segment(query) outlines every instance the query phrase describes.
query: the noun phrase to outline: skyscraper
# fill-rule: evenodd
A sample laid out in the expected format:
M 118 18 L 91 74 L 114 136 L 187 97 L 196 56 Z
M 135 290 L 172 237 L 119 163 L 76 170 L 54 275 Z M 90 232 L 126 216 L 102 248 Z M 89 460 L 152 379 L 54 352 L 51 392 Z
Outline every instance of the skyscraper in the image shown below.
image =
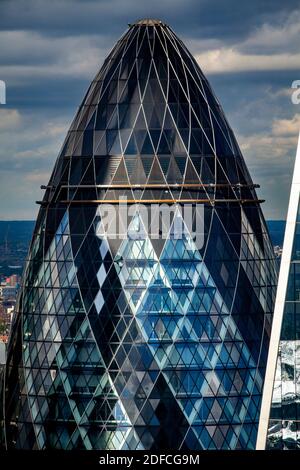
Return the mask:
M 45 191 L 35 228 L 10 341 L 5 377 L 4 404 L 4 439 L 6 448 L 111 449 L 251 449 L 255 447 L 271 325 L 276 281 L 276 267 L 272 248 L 256 191 L 233 133 L 209 84 L 193 57 L 171 29 L 161 21 L 148 19 L 135 22 L 117 43 L 92 82 L 71 126 Z M 129 206 L 137 203 L 121 238 L 120 225 L 115 234 L 104 225 L 102 207 L 110 203 L 120 215 L 125 200 Z M 142 204 L 144 212 L 158 211 L 160 233 L 165 231 L 166 219 L 159 209 L 174 207 L 166 237 L 155 237 L 142 216 Z M 197 243 L 192 230 L 199 215 L 202 222 L 203 243 Z M 184 220 L 181 208 L 192 205 L 192 229 Z M 177 236 L 178 221 L 183 228 L 181 238 Z
M 300 449 L 300 323 L 300 208 L 299 204 L 300 198 L 300 139 L 299 139 L 291 190 L 280 269 L 274 314 L 274 318 L 263 399 L 263 403 L 257 444 L 259 449 Z

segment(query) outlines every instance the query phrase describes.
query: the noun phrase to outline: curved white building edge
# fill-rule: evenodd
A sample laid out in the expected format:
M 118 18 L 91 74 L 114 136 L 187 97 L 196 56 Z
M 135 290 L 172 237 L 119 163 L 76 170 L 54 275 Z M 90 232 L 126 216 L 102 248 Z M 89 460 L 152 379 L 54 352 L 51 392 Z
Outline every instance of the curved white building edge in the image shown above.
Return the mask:
M 258 450 L 264 450 L 266 445 L 269 421 L 274 385 L 280 337 L 286 296 L 293 244 L 296 226 L 300 192 L 300 136 L 299 134 L 298 145 L 294 169 L 287 218 L 281 262 L 275 306 L 272 329 L 264 387 L 262 401 L 259 425 L 256 448 Z

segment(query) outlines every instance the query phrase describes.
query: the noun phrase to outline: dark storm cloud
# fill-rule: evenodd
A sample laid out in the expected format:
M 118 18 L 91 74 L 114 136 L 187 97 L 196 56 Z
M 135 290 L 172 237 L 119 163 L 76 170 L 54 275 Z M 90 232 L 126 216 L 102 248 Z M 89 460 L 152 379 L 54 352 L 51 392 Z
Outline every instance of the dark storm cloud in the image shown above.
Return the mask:
M 256 0 L 249 2 L 245 2 L 233 0 L 184 0 L 152 0 L 151 2 L 131 0 L 53 0 L 49 3 L 44 0 L 2 0 L 1 7 L 0 28 L 10 30 L 15 29 L 32 30 L 54 35 L 68 35 L 97 34 L 110 36 L 119 35 L 122 30 L 126 29 L 126 24 L 139 18 L 148 17 L 160 18 L 170 24 L 181 34 L 185 33 L 205 37 L 235 38 L 245 36 L 254 28 L 258 27 L 270 18 L 278 22 L 290 11 L 299 7 L 299 2 L 292 0 L 285 2 L 278 0 Z

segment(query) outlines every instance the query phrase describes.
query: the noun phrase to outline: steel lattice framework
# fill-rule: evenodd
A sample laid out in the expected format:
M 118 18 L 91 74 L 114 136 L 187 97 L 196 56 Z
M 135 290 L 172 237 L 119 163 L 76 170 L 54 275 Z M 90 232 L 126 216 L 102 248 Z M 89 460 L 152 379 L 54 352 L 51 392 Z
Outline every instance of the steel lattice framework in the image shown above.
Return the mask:
M 195 60 L 169 27 L 158 20 L 141 20 L 131 26 L 110 53 L 90 86 L 70 128 L 42 200 L 23 280 L 22 290 L 10 340 L 3 393 L 4 397 L 3 439 L 7 448 L 114 449 L 236 449 L 255 447 L 276 283 L 276 266 L 267 230 L 252 181 L 233 133 L 211 88 Z M 103 202 L 116 203 L 125 196 L 129 202 L 175 204 L 179 207 L 187 202 L 204 204 L 204 245 L 198 249 L 188 229 L 179 241 L 174 235 L 174 223 L 182 215 L 176 211 L 166 241 L 152 238 L 138 211 L 133 215 L 125 240 L 111 240 L 102 226 L 100 207 Z

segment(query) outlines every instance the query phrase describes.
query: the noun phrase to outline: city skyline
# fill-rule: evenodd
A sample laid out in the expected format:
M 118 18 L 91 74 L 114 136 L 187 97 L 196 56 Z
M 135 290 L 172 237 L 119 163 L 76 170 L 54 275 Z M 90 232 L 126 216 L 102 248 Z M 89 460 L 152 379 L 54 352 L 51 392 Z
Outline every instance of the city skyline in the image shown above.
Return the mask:
M 144 2 L 126 2 L 126 10 L 118 0 L 109 3 L 92 1 L 82 3 L 80 0 L 53 2 L 47 5 L 37 0 L 17 1 L 1 2 L 0 34 L 2 47 L 0 53 L 0 80 L 5 80 L 7 87 L 7 105 L 0 105 L 0 195 L 1 199 L 0 220 L 23 219 L 34 219 L 38 209 L 34 203 L 41 196 L 40 185 L 45 184 L 75 110 L 74 103 L 79 102 L 99 64 L 107 53 L 110 46 L 125 28 L 127 22 L 131 23 L 140 17 L 158 17 L 171 24 L 186 43 L 210 81 L 236 135 L 254 180 L 263 187 L 257 193 L 266 200 L 262 208 L 267 219 L 285 219 L 295 151 L 300 123 L 300 106 L 291 103 L 292 81 L 300 79 L 299 54 L 297 50 L 300 38 L 298 2 L 290 1 L 287 6 L 278 1 L 257 2 L 257 6 L 233 2 L 180 1 L 164 2 L 154 1 L 151 6 Z

